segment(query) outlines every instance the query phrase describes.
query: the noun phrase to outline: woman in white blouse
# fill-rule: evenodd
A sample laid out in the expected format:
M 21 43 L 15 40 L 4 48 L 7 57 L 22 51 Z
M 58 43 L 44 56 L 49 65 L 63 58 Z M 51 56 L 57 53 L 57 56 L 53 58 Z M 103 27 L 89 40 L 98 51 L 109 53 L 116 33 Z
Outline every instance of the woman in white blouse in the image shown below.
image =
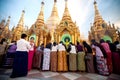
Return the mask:
M 51 66 L 50 64 L 51 70 L 52 71 L 57 71 L 57 43 L 55 41 L 52 46 L 51 52 L 50 56 L 51 56 L 50 60 Z
M 60 43 L 58 45 L 58 71 L 68 71 L 67 58 L 67 56 L 65 46 L 64 46 L 62 41 L 60 41 Z
M 76 58 L 77 54 L 75 45 L 73 43 L 72 45 L 72 41 L 70 44 L 71 48 L 69 56 L 69 70 L 72 71 L 76 71 L 77 69 L 77 63 Z

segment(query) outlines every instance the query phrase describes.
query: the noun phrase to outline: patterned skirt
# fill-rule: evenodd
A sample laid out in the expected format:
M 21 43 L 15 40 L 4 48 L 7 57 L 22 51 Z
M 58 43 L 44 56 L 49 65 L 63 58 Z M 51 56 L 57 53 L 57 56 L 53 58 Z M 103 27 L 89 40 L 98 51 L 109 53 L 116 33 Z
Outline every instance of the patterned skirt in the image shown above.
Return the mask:
M 43 63 L 42 70 L 49 70 L 50 66 L 50 51 L 44 51 L 43 58 Z
M 41 69 L 41 65 L 43 52 L 41 51 L 36 51 L 33 57 L 33 68 L 36 68 Z
M 69 56 L 69 70 L 72 71 L 76 71 L 77 69 L 76 56 L 76 54 L 70 53 Z
M 85 56 L 85 52 L 78 52 L 77 57 L 77 69 L 80 71 L 85 71 L 86 69 L 85 65 L 85 61 L 84 56 Z
M 58 54 L 58 71 L 68 71 L 67 60 L 66 52 L 64 51 L 59 51 Z
M 94 73 L 95 71 L 93 61 L 93 55 L 91 53 L 87 53 L 87 56 L 91 57 L 90 58 L 90 60 L 86 60 L 87 70 L 89 73 Z
M 50 65 L 51 67 L 51 71 L 57 71 L 57 52 L 55 51 L 53 53 L 52 51 L 50 55 L 51 59 L 50 57 L 51 62 L 50 60 L 51 63 Z
M 103 56 L 96 56 L 97 67 L 99 74 L 104 75 L 109 75 L 108 69 L 106 61 L 106 58 L 105 60 Z

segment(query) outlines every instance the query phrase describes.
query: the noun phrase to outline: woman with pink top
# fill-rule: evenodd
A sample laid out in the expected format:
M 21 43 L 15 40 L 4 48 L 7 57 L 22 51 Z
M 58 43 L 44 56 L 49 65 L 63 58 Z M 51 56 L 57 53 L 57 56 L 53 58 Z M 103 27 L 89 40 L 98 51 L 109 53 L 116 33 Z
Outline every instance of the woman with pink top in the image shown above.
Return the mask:
M 100 44 L 98 43 L 94 40 L 90 41 L 92 42 L 92 48 L 95 53 L 96 61 L 97 71 L 98 69 L 99 74 L 104 75 L 109 75 L 108 69 L 105 57 L 103 54 L 103 53 L 100 48 Z
M 112 54 L 109 46 L 108 43 L 107 43 L 102 39 L 101 38 L 100 43 L 103 48 L 104 52 L 105 55 L 106 53 L 107 64 L 109 72 L 110 73 L 112 73 Z
M 35 51 L 34 48 L 35 44 L 34 43 L 34 37 L 31 37 L 30 40 L 30 44 L 33 44 L 30 46 L 32 46 L 29 51 L 28 56 L 28 71 L 30 71 L 32 67 L 33 57 Z

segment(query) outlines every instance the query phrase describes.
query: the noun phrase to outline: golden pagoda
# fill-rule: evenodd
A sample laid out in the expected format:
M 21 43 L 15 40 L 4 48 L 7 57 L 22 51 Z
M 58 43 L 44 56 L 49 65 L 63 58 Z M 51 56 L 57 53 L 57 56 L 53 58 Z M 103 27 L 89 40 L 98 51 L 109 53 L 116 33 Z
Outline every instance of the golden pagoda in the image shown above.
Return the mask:
M 63 41 L 66 45 L 70 44 L 68 43 L 71 42 L 75 44 L 76 44 L 77 41 L 80 41 L 80 35 L 79 28 L 75 25 L 77 24 L 73 22 L 70 15 L 67 5 L 67 0 L 65 0 L 65 7 L 62 19 L 57 27 L 56 27 L 54 35 L 54 41 L 58 42 L 57 43 L 61 41 Z
M 4 38 L 8 40 L 9 38 L 10 40 L 11 34 L 11 33 L 9 29 L 10 20 L 10 16 L 9 16 L 5 26 L 4 27 L 3 32 L 2 30 L 1 38 Z M 1 23 L 1 25 L 2 25 L 2 24 Z
M 35 39 L 36 46 L 37 45 L 39 45 L 43 43 L 46 44 L 46 41 L 47 43 L 49 39 L 46 39 L 48 35 L 48 31 L 46 25 L 45 27 L 44 18 L 44 2 L 41 2 L 41 10 L 36 21 L 31 27 L 29 30 L 29 38 L 32 37 L 36 38 Z
M 46 22 L 46 25 L 50 32 L 51 40 L 52 43 L 54 40 L 54 33 L 57 25 L 59 24 L 60 20 L 59 16 L 58 15 L 57 4 L 56 6 L 57 0 L 54 0 L 54 5 L 53 6 L 51 15 Z
M 16 41 L 20 39 L 21 38 L 21 34 L 24 33 L 25 28 L 24 27 L 24 15 L 25 11 L 23 10 L 19 21 L 17 25 L 18 26 L 14 28 L 12 32 L 12 40 Z
M 2 33 L 4 29 L 5 24 L 5 20 L 2 20 L 0 24 L 0 41 L 2 38 Z
M 111 40 L 109 41 L 114 42 L 116 40 L 117 36 L 116 30 L 114 24 L 112 26 L 110 23 L 108 24 L 103 20 L 102 16 L 101 16 L 97 7 L 97 3 L 98 2 L 94 1 L 94 5 L 95 13 L 94 22 L 91 26 L 91 30 L 89 32 L 89 36 L 88 37 L 90 42 L 93 38 L 94 39 L 98 42 L 101 40 L 99 39 L 104 39 L 106 41 L 107 40 Z
M 32 37 L 36 38 L 35 39 L 36 46 L 40 45 L 40 44 L 44 43 L 45 46 L 47 43 L 55 41 L 58 42 L 62 41 L 66 44 L 71 43 L 69 42 L 76 43 L 78 41 L 80 41 L 80 33 L 79 29 L 76 25 L 76 22 L 73 22 L 69 13 L 69 11 L 67 5 L 67 0 L 65 0 L 65 7 L 63 15 L 61 22 L 60 19 L 58 15 L 57 5 L 55 4 L 57 4 L 57 0 L 54 0 L 54 2 L 52 10 L 51 15 L 46 22 L 45 24 L 44 19 L 44 2 L 41 2 L 41 9 L 36 21 L 35 22 L 30 28 L 29 30 L 27 27 L 27 30 L 25 29 L 24 24 L 24 15 L 25 11 L 23 10 L 19 21 L 16 28 L 15 25 L 12 29 L 12 36 L 11 40 L 15 40 L 16 41 L 20 39 L 22 33 L 27 33 L 28 35 L 28 40 Z M 2 23 L 0 24 L 1 26 L 2 24 Z

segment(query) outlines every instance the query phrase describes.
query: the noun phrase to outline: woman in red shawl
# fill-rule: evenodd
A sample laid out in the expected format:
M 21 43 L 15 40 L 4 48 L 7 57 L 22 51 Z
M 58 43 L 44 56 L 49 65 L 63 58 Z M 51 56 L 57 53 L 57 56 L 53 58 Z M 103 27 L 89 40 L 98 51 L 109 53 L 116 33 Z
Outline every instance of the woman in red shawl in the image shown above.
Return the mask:
M 106 43 L 102 38 L 100 41 L 101 46 L 103 49 L 102 50 L 105 55 L 106 53 L 107 64 L 109 72 L 110 73 L 112 73 L 112 54 L 109 46 L 108 43 Z

